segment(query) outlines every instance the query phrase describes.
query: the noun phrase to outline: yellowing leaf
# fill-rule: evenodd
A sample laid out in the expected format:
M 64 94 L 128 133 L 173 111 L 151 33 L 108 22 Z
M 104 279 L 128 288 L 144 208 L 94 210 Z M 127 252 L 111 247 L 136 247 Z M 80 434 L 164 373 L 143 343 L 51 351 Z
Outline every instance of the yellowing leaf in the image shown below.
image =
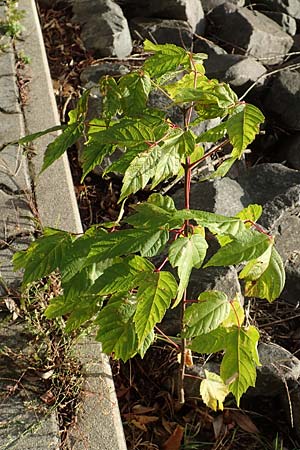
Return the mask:
M 224 383 L 221 377 L 214 373 L 204 370 L 206 378 L 201 382 L 200 388 L 200 392 L 202 399 L 204 403 L 215 411 L 218 409 L 223 410 L 223 403 L 225 399 L 229 392 L 228 386 Z

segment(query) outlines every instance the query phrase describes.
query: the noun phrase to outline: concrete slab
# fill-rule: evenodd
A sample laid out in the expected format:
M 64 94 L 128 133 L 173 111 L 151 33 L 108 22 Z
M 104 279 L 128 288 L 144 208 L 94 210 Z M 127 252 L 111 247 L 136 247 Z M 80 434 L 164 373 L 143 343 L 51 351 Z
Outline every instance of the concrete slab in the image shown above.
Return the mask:
M 28 84 L 27 101 L 23 108 L 26 127 L 26 134 L 34 133 L 60 124 L 58 113 L 52 86 L 46 54 L 34 0 L 20 0 L 19 5 L 20 9 L 26 10 L 26 14 L 22 22 L 25 28 L 24 39 L 16 44 L 17 51 L 23 51 L 30 59 L 30 63 L 22 75 L 32 81 Z M 43 155 L 47 146 L 58 135 L 53 133 L 39 139 L 32 146 L 36 154 L 31 163 L 31 172 L 34 182 L 34 189 L 40 218 L 43 225 L 63 229 L 77 233 L 82 233 L 82 228 L 74 191 L 72 179 L 66 155 L 44 172 L 42 176 L 39 175 L 43 162 Z

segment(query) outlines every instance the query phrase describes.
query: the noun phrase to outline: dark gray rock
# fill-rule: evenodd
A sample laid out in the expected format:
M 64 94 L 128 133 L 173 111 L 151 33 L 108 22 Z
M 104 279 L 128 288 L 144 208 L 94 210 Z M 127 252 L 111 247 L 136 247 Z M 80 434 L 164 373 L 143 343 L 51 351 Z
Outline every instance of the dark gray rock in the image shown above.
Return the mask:
M 300 171 L 300 135 L 299 133 L 286 139 L 286 144 L 285 142 L 286 147 L 285 152 L 287 162 L 292 168 Z
M 271 397 L 275 396 L 285 391 L 286 387 L 285 383 L 288 383 L 289 387 L 295 387 L 300 377 L 300 360 L 291 354 L 289 351 L 278 345 L 273 343 L 260 343 L 258 349 L 261 366 L 257 370 L 257 381 L 254 389 L 250 388 L 253 395 Z
M 102 76 L 106 75 L 117 76 L 121 76 L 126 74 L 130 72 L 130 68 L 128 66 L 121 64 L 108 61 L 103 61 L 98 64 L 92 65 L 83 70 L 80 75 L 80 79 L 83 84 L 87 89 L 94 86 L 97 87 L 99 81 Z
M 224 49 L 208 39 L 199 37 L 195 39 L 193 48 L 193 52 L 196 53 L 204 53 L 208 55 L 208 57 L 212 56 L 213 55 L 223 55 L 228 53 L 224 50 Z
M 199 34 L 203 34 L 205 26 L 204 13 L 202 7 L 201 0 L 153 0 L 150 2 L 147 0 L 123 0 L 122 3 L 126 16 L 131 18 L 138 17 L 148 18 L 148 17 L 164 19 L 173 19 L 187 21 L 190 25 L 193 31 Z
M 258 84 L 263 84 L 264 80 L 262 77 L 266 72 L 266 68 L 252 57 L 232 54 L 227 54 L 223 55 L 211 55 L 208 59 L 203 62 L 206 69 L 206 75 L 210 78 L 215 78 L 230 84 L 231 86 L 245 89 L 255 82 L 260 79 L 262 81 Z
M 206 13 L 210 11 L 220 5 L 226 2 L 226 0 L 201 0 L 202 5 L 203 9 Z M 239 7 L 243 7 L 245 4 L 245 0 L 228 0 L 229 2 L 234 4 Z
M 119 5 L 110 0 L 73 0 L 73 21 L 81 24 L 82 28 L 81 37 L 87 49 L 94 51 L 95 55 L 100 57 L 115 56 L 119 58 L 124 58 L 130 54 L 132 50 L 132 43 L 130 34 L 128 24 Z
M 265 163 L 267 164 L 260 164 L 249 169 L 236 178 L 236 180 L 247 195 L 245 197 L 241 197 L 241 201 L 245 207 L 249 203 L 257 203 L 263 205 L 269 201 L 273 200 L 277 196 L 285 192 L 292 187 L 300 184 L 300 172 L 276 163 L 272 164 Z
M 224 177 L 224 178 L 211 181 L 207 181 L 200 183 L 194 183 L 191 187 L 191 196 L 190 205 L 191 209 L 197 209 L 230 216 L 233 216 L 243 209 L 248 204 L 251 202 L 250 198 L 241 187 L 238 182 L 228 177 Z M 179 189 L 173 196 L 177 208 L 184 208 L 183 198 L 184 200 L 183 189 Z
M 264 102 L 266 109 L 280 122 L 280 126 L 284 126 L 290 129 L 300 130 L 300 110 L 299 106 L 300 98 L 300 73 L 297 71 L 293 71 L 288 69 L 280 72 L 274 78 Z
M 191 27 L 188 22 L 181 20 L 153 19 L 138 18 L 130 20 L 130 28 L 134 39 L 148 39 L 159 44 L 171 43 L 185 48 L 190 49 L 193 41 L 193 32 Z
M 278 24 L 264 15 L 256 11 L 252 11 L 246 8 L 238 8 L 231 3 L 224 3 L 213 10 L 208 16 L 209 20 L 214 24 L 214 32 L 220 40 L 230 44 L 233 48 L 238 50 L 243 49 L 246 54 L 258 58 L 261 62 L 269 64 L 276 64 L 282 62 L 285 54 L 289 51 L 293 44 L 293 38 L 283 31 Z
M 280 12 L 269 11 L 265 11 L 262 13 L 279 24 L 283 31 L 293 36 L 296 34 L 297 26 L 296 20 L 294 18 L 287 14 Z
M 274 11 L 278 11 L 286 14 L 297 19 L 300 19 L 300 4 L 299 0 L 263 0 L 263 4 L 269 7 L 270 10 Z

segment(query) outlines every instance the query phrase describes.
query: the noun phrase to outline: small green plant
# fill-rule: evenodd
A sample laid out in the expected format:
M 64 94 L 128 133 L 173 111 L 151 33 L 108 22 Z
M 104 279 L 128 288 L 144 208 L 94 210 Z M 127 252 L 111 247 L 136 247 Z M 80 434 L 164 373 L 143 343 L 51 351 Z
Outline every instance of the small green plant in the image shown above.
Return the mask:
M 0 29 L 1 33 L 12 38 L 18 38 L 24 29 L 24 28 L 20 21 L 23 19 L 25 12 L 18 9 L 18 0 L 6 0 L 6 16 L 4 20 L 0 21 Z
M 258 132 L 264 116 L 255 106 L 240 101 L 228 85 L 206 77 L 203 62 L 207 55 L 192 53 L 174 45 L 155 45 L 146 40 L 145 51 L 152 53 L 141 69 L 121 77 L 118 81 L 109 76 L 101 78 L 102 114 L 89 122 L 86 118 L 89 90 L 83 94 L 74 110 L 70 111 L 68 124 L 43 131 L 21 139 L 20 144 L 29 142 L 50 131 L 62 128 L 62 133 L 47 147 L 43 167 L 44 171 L 82 136 L 87 136 L 83 159 L 83 178 L 108 155 L 120 147 L 124 154 L 106 169 L 106 173 L 119 172 L 124 177 L 119 201 L 122 205 L 120 216 L 116 221 L 93 226 L 80 236 L 54 229 L 45 228 L 43 236 L 31 244 L 27 251 L 18 252 L 14 258 L 15 270 L 25 268 L 23 283 L 24 287 L 56 270 L 60 271 L 63 294 L 53 298 L 45 313 L 48 318 L 66 316 L 66 332 L 76 329 L 86 322 L 92 322 L 98 328 L 97 339 L 102 342 L 103 351 L 125 361 L 137 354 L 143 356 L 155 338 L 156 326 L 163 318 L 168 309 L 181 305 L 181 320 L 179 379 L 179 401 L 184 402 L 183 383 L 187 358 L 190 350 L 201 353 L 224 352 L 219 375 L 205 371 L 205 377 L 201 384 L 201 395 L 205 403 L 214 409 L 223 408 L 223 402 L 228 393 L 233 393 L 238 405 L 242 394 L 256 381 L 256 367 L 260 364 L 257 351 L 259 332 L 254 326 L 248 324 L 238 294 L 233 299 L 219 291 L 199 292 L 199 299 L 188 298 L 188 287 L 191 271 L 213 266 L 244 265 L 238 276 L 243 280 L 245 296 L 264 298 L 271 302 L 278 297 L 284 287 L 285 275 L 282 261 L 274 246 L 274 238 L 255 223 L 263 212 L 260 205 L 250 205 L 234 217 L 228 217 L 190 208 L 191 170 L 229 143 L 233 147 L 229 158 L 222 163 L 211 177 L 224 176 L 235 161 L 241 157 Z M 166 118 L 166 111 L 149 107 L 148 98 L 152 90 L 159 90 L 174 105 L 182 111 L 183 127 Z M 161 182 L 183 176 L 185 209 L 177 210 L 172 199 L 159 193 Z M 132 205 L 134 213 L 123 219 L 124 201 L 130 201 L 130 196 L 150 185 L 153 192 L 145 202 Z M 198 136 L 194 127 L 205 119 L 220 118 L 220 124 Z M 218 249 L 211 258 L 207 257 L 207 232 L 218 242 Z M 202 146 L 207 142 L 216 142 L 215 146 L 206 152 Z M 155 266 L 152 259 L 159 256 L 161 262 Z

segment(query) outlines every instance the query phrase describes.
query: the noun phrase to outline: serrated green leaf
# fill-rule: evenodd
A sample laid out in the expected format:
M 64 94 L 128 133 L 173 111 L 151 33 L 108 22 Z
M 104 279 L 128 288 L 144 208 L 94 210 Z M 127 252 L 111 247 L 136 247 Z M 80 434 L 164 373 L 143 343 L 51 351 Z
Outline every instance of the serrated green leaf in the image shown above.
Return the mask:
M 111 165 L 107 167 L 103 173 L 105 174 L 115 172 L 122 174 L 124 174 L 134 159 L 140 154 L 141 150 L 140 148 L 131 148 L 121 155 L 118 160 L 114 161 Z
M 52 318 L 60 317 L 67 314 L 71 311 L 73 306 L 73 302 L 69 301 L 67 301 L 63 295 L 60 295 L 60 296 L 52 298 L 49 304 L 44 313 L 45 317 L 49 319 L 54 319 Z
M 167 242 L 169 238 L 169 234 L 168 229 L 162 228 L 144 228 L 140 229 L 131 229 L 121 230 L 117 232 L 107 234 L 92 245 L 85 263 L 86 266 L 111 258 L 140 252 L 141 256 L 146 257 L 155 256 L 159 250 L 161 250 Z
M 267 268 L 269 266 L 270 260 L 272 254 L 272 250 L 273 246 L 269 246 L 267 250 L 261 255 L 257 258 L 249 261 L 239 274 L 239 278 L 242 279 L 246 279 L 247 281 L 251 281 L 256 280 L 260 277 Z
M 141 345 L 138 349 L 137 352 L 141 357 L 143 359 L 145 355 L 146 352 L 152 344 L 155 338 L 155 334 L 153 329 L 145 339 Z
M 281 258 L 276 249 L 273 246 L 268 267 L 264 271 L 260 277 L 256 280 L 251 281 L 247 281 L 245 287 L 245 295 L 248 296 L 262 298 L 266 298 L 270 303 L 274 300 L 279 297 L 284 287 L 285 281 L 285 275 L 284 266 Z
M 216 142 L 221 139 L 224 138 L 227 132 L 227 127 L 226 122 L 222 122 L 222 123 L 208 130 L 200 135 L 196 140 L 197 143 L 202 142 Z
M 220 371 L 221 377 L 225 383 L 229 385 L 229 389 L 235 397 L 238 405 L 239 406 L 241 395 L 251 386 L 255 386 L 256 376 L 256 368 L 259 364 L 259 360 L 257 350 L 257 345 L 259 337 L 259 332 L 255 327 L 251 326 L 248 328 L 233 327 L 226 337 L 226 350 L 221 365 Z
M 202 334 L 199 336 L 197 336 L 193 339 L 190 347 L 192 351 L 199 353 L 213 353 L 218 352 L 224 349 L 225 345 L 225 340 L 227 332 L 226 328 L 219 326 L 219 327 L 210 332 L 206 334 Z
M 199 302 L 193 304 L 185 311 L 184 322 L 186 329 L 183 335 L 188 338 L 202 334 L 208 334 L 219 326 L 227 317 L 230 311 L 230 305 L 225 293 L 218 291 L 207 291 L 199 294 Z
M 85 118 L 87 113 L 88 103 L 90 92 L 88 88 L 81 96 L 77 102 L 77 104 L 75 108 L 68 113 L 69 118 L 68 125 L 70 125 L 75 124 L 80 122 L 82 123 Z
M 198 76 L 196 80 L 195 81 L 195 76 L 194 72 L 193 72 L 185 74 L 181 79 L 178 80 L 174 83 L 170 83 L 166 85 L 163 86 L 163 88 L 173 100 L 183 88 L 195 88 L 200 89 L 204 87 L 209 82 L 207 78 L 204 76 Z M 205 68 L 202 65 L 203 69 Z M 196 81 L 196 85 L 195 87 L 195 83 Z
M 207 263 L 204 267 L 219 266 L 224 266 L 238 264 L 244 261 L 256 258 L 263 254 L 272 243 L 272 241 L 269 236 L 251 229 L 247 229 L 238 234 L 233 240 L 218 250 Z
M 59 136 L 52 142 L 48 145 L 44 155 L 42 170 L 43 171 L 45 170 L 65 153 L 66 150 L 76 143 L 83 133 L 84 127 L 83 123 L 73 123 L 67 126 Z
M 108 129 L 104 130 L 98 135 L 103 144 L 118 145 L 124 147 L 133 147 L 138 146 L 145 149 L 149 146 L 145 143 L 151 143 L 155 142 L 156 137 L 154 132 L 153 127 L 147 127 L 145 123 L 139 119 L 129 118 L 123 118 L 118 122 L 109 127 Z
M 151 88 L 151 80 L 148 74 L 145 73 L 143 74 L 137 72 L 133 72 L 125 75 L 120 79 L 119 84 L 119 88 L 121 93 L 121 97 L 122 107 L 125 115 L 133 115 L 142 112 L 146 107 L 146 105 Z
M 240 219 L 245 221 L 249 220 L 253 222 L 256 222 L 260 217 L 262 213 L 262 206 L 257 204 L 250 204 L 237 214 L 235 215 Z
M 72 239 L 69 233 L 62 231 L 46 228 L 44 231 L 44 235 L 37 240 L 33 242 L 25 252 L 19 252 L 15 254 L 13 259 L 14 263 L 14 269 L 17 270 L 24 268 L 23 285 L 38 280 L 59 268 L 62 262 L 66 257 L 72 246 Z
M 141 275 L 140 278 L 140 284 L 137 295 L 137 309 L 134 318 L 139 344 L 141 346 L 155 325 L 157 323 L 161 321 L 166 311 L 170 307 L 171 300 L 175 298 L 177 291 L 177 283 L 171 273 L 167 272 L 154 272 Z
M 115 150 L 115 146 L 108 144 L 102 144 L 96 139 L 91 137 L 87 143 L 84 147 L 82 158 L 82 168 L 83 172 L 81 180 L 82 183 L 87 174 L 91 172 L 95 167 L 101 164 L 105 156 L 112 154 Z
M 65 332 L 69 333 L 77 329 L 86 322 L 94 318 L 102 306 L 103 300 L 98 297 L 85 294 L 82 294 L 80 298 L 77 298 L 76 302 L 73 303 L 71 313 L 67 320 L 65 324 Z
M 200 225 L 209 229 L 212 233 L 219 234 L 225 234 L 233 236 L 240 234 L 246 230 L 244 223 L 240 219 L 233 217 L 229 217 L 204 211 L 194 210 L 181 210 L 174 213 L 174 220 L 182 219 L 185 220 L 194 220 Z
M 117 115 L 117 113 L 121 111 L 121 93 L 117 84 L 117 83 L 113 77 L 108 75 L 104 75 L 100 80 L 99 85 L 100 92 L 102 96 L 102 115 L 106 122 L 109 123 L 111 119 Z
M 201 89 L 191 88 L 182 88 L 180 92 L 178 92 L 174 99 L 174 103 L 179 103 L 196 102 L 195 108 L 197 109 L 198 106 L 202 107 L 205 105 L 210 108 L 212 106 L 217 107 L 223 109 L 227 109 L 233 107 L 238 100 L 236 95 L 227 84 L 223 83 L 219 83 L 215 80 L 207 80 L 206 86 L 203 82 Z
M 151 204 L 157 206 L 168 213 L 173 213 L 177 210 L 176 209 L 173 198 L 167 195 L 163 196 L 162 194 L 156 193 L 152 193 L 148 198 L 146 203 Z
M 179 284 L 177 296 L 173 306 L 174 308 L 179 303 L 188 284 L 191 272 L 193 268 L 200 268 L 204 260 L 208 246 L 208 245 L 204 237 L 199 234 L 193 234 L 192 236 L 179 238 L 170 245 L 168 256 L 172 267 L 178 267 L 178 274 L 180 282 Z
M 240 157 L 249 144 L 253 141 L 256 135 L 259 131 L 259 125 L 264 121 L 264 117 L 260 110 L 253 105 L 249 104 L 245 104 L 243 108 L 241 109 L 240 105 L 237 113 L 231 116 L 227 121 L 227 129 L 230 141 L 237 153 L 237 156 Z
M 227 329 L 233 326 L 237 326 L 239 327 L 243 325 L 245 318 L 245 312 L 243 307 L 239 299 L 239 295 L 238 293 L 234 299 L 230 301 L 230 310 L 229 314 L 226 319 L 222 322 L 222 327 L 226 328 Z
M 178 66 L 182 65 L 185 67 L 189 66 L 190 62 L 188 54 L 184 49 L 173 44 L 156 45 L 145 39 L 144 46 L 145 51 L 155 52 L 155 54 L 145 61 L 144 65 L 144 69 L 148 72 L 151 77 L 157 78 L 169 72 L 172 72 L 178 68 Z
M 228 386 L 225 385 L 221 377 L 215 373 L 209 372 L 206 370 L 204 370 L 206 378 L 201 382 L 200 387 L 200 394 L 204 403 L 209 407 L 215 411 L 219 410 L 223 410 L 223 403 L 226 397 L 229 393 Z
M 106 295 L 113 294 L 117 292 L 123 292 L 128 291 L 136 287 L 136 275 L 142 272 L 153 272 L 155 266 L 147 260 L 137 255 L 135 255 L 123 259 L 121 263 L 116 263 L 104 270 L 103 275 L 98 278 L 90 289 L 90 292 L 100 295 Z
M 26 144 L 35 140 L 45 135 L 59 130 L 63 130 L 68 127 L 66 126 L 68 125 L 56 125 L 56 126 L 49 128 L 39 132 L 28 135 L 23 137 L 17 141 L 20 145 Z
M 120 358 L 125 362 L 136 354 L 137 350 L 137 338 L 133 321 L 133 319 L 136 309 L 136 296 L 126 293 L 121 293 L 111 297 L 111 298 L 106 306 L 100 312 L 95 322 L 100 326 L 97 334 L 96 339 L 101 342 L 103 352 L 109 354 L 113 352 L 116 358 Z

